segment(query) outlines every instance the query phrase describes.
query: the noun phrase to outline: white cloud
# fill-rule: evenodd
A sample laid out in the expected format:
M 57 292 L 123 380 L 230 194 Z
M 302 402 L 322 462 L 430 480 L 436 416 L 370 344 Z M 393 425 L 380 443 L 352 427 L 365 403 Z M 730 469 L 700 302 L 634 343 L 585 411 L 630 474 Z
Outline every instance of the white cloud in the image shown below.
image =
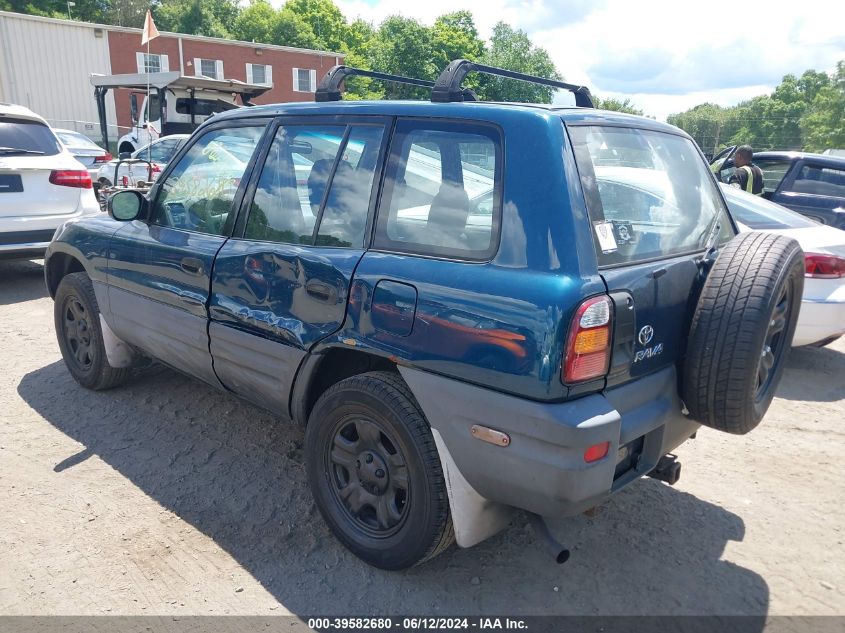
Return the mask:
M 807 0 L 799 5 L 792 0 L 769 0 L 759 3 L 715 3 L 685 0 L 425 0 L 417 3 L 404 0 L 334 0 L 349 19 L 361 17 L 377 24 L 393 13 L 413 17 L 430 24 L 443 13 L 465 9 L 472 11 L 481 36 L 488 38 L 495 23 L 502 20 L 527 31 L 535 43 L 546 48 L 567 81 L 586 84 L 600 96 L 629 97 L 648 113 L 661 118 L 705 101 L 728 105 L 771 90 L 786 73 L 800 73 L 807 69 L 832 70 L 838 60 L 845 58 L 845 1 Z

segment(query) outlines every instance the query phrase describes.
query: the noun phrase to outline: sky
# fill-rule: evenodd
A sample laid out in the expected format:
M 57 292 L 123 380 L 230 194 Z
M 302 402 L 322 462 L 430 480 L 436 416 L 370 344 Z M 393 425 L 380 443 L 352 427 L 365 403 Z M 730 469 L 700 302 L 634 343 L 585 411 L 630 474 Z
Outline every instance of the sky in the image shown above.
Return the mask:
M 488 39 L 496 22 L 502 20 L 527 32 L 534 43 L 547 49 L 567 82 L 584 84 L 601 97 L 629 98 L 640 108 L 661 120 L 705 101 L 728 106 L 757 95 L 770 93 L 786 73 L 800 74 L 808 68 L 832 72 L 838 60 L 845 60 L 845 2 L 838 0 L 757 0 L 724 1 L 650 0 L 334 0 L 349 20 L 360 17 L 377 24 L 390 15 L 400 14 L 430 24 L 443 13 L 465 9 L 472 10 L 481 38 Z M 558 100 L 566 103 L 568 94 Z

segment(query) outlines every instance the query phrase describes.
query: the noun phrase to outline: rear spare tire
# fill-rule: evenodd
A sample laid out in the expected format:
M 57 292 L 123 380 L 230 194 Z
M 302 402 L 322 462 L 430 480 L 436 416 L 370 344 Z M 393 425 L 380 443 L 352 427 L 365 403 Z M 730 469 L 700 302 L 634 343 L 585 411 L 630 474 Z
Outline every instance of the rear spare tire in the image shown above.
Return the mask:
M 682 396 L 692 418 L 712 428 L 734 434 L 745 434 L 756 427 L 769 407 L 782 374 L 785 358 L 791 346 L 800 307 L 804 280 L 803 252 L 796 240 L 771 234 L 751 232 L 739 235 L 723 247 L 705 281 L 692 319 L 683 371 Z

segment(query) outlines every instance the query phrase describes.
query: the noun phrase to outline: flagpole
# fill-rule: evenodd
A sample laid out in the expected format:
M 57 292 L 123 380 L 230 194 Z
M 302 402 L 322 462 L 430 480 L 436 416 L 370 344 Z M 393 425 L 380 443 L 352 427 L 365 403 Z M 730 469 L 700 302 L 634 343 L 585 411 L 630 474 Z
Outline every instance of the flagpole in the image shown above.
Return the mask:
M 147 41 L 147 58 L 145 61 L 145 68 L 147 76 L 147 96 L 146 100 L 147 106 L 147 118 L 148 148 L 148 163 L 151 161 L 151 147 L 152 137 L 150 123 L 150 73 L 149 71 L 150 67 L 149 63 L 150 53 L 150 39 L 148 36 Z M 152 177 L 151 166 L 148 164 L 148 180 Z M 148 19 L 151 20 L 150 12 L 148 9 Z

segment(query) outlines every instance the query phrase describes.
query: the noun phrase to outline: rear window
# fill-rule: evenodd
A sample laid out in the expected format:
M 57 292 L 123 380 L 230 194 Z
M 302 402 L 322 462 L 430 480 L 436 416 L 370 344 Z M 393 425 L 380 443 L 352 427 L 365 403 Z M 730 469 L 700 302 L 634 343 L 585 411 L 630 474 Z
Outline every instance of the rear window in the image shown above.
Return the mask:
M 68 147 L 96 149 L 101 149 L 92 141 L 86 137 L 78 133 L 64 132 L 57 131 L 56 134 L 64 145 Z
M 49 127 L 42 123 L 25 119 L 3 118 L 0 122 L 0 154 L 5 156 L 14 155 L 55 155 L 61 152 L 61 148 L 57 139 Z
M 712 176 L 692 141 L 677 135 L 640 129 L 605 126 L 569 126 L 592 226 L 592 233 L 600 266 L 611 266 L 668 257 L 700 251 L 719 230 L 718 241 L 725 241 L 733 236 L 733 229 Z

